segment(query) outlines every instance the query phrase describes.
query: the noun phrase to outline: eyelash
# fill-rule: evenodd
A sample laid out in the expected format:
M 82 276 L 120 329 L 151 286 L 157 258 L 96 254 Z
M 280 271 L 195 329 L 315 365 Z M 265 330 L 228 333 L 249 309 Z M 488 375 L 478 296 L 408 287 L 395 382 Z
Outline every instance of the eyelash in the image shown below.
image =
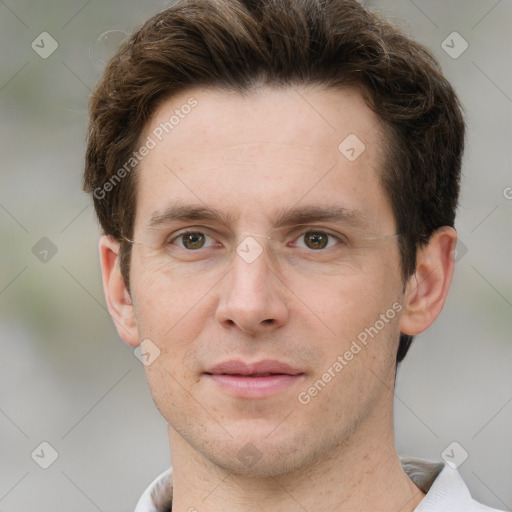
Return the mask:
M 197 252 L 206 247 L 203 247 L 195 250 L 191 250 L 180 246 L 175 244 L 174 242 L 182 237 L 186 235 L 199 233 L 204 235 L 213 239 L 214 238 L 202 231 L 194 230 L 188 230 L 179 233 L 166 241 L 166 245 L 174 245 L 183 250 L 189 252 Z M 340 236 L 332 233 L 328 231 L 320 230 L 309 229 L 300 233 L 294 240 L 296 240 L 304 236 L 309 233 L 322 234 L 335 239 L 339 243 L 344 244 L 347 242 Z M 313 249 L 308 249 L 312 252 L 324 252 L 333 247 L 333 246 L 315 250 Z M 294 248 L 298 246 L 294 244 Z

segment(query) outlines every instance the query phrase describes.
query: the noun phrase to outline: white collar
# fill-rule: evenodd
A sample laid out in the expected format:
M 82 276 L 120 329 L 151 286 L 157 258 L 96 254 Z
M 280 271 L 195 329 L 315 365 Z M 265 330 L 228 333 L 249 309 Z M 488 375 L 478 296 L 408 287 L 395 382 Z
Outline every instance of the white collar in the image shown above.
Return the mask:
M 404 470 L 411 479 L 426 495 L 414 512 L 501 512 L 485 506 L 472 499 L 468 489 L 457 470 L 441 462 L 427 460 L 405 456 L 401 456 L 400 460 Z M 136 507 L 134 512 L 171 512 L 170 506 L 172 499 L 172 469 L 168 469 L 154 480 L 143 493 Z

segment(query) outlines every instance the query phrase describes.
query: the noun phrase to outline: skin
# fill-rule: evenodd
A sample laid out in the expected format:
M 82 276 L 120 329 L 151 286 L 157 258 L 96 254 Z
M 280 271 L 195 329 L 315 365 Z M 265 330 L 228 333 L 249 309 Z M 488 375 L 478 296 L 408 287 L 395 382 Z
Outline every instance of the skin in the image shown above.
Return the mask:
M 161 353 L 145 370 L 154 402 L 168 423 L 174 482 L 173 511 L 276 511 L 302 509 L 314 511 L 413 511 L 424 495 L 403 472 L 396 452 L 393 423 L 393 390 L 399 333 L 417 334 L 428 328 L 439 314 L 446 298 L 454 267 L 455 230 L 446 226 L 436 231 L 428 244 L 418 252 L 417 272 L 403 284 L 396 237 L 354 245 L 350 251 L 332 241 L 327 257 L 304 245 L 303 233 L 313 229 L 361 240 L 363 235 L 381 237 L 395 233 L 396 225 L 391 205 L 380 183 L 385 137 L 380 122 L 355 89 L 287 88 L 262 88 L 246 96 L 212 89 L 192 89 L 163 102 L 147 125 L 144 139 L 192 96 L 199 104 L 144 159 L 138 172 L 137 201 L 129 293 L 120 274 L 117 258 L 119 244 L 107 235 L 101 238 L 100 249 L 104 288 L 109 309 L 123 340 L 134 347 L 148 337 Z M 236 358 L 249 362 L 275 358 L 301 370 L 303 376 L 290 386 L 266 398 L 241 398 L 230 395 L 203 374 L 216 363 Z M 290 207 L 335 205 L 358 212 L 359 226 L 322 221 L 300 228 L 273 229 L 277 213 Z M 309 389 L 351 345 L 352 341 L 397 302 L 402 308 L 306 405 L 297 400 L 298 393 Z M 148 221 L 173 204 L 197 204 L 214 208 L 232 216 L 228 224 L 210 220 L 179 221 L 151 231 Z M 207 248 L 184 260 L 185 249 L 160 250 L 167 236 L 189 227 L 210 235 Z M 272 237 L 253 236 L 264 250 L 251 264 L 234 252 L 248 234 Z M 349 134 L 355 134 L 367 147 L 355 161 L 349 161 L 337 148 Z M 238 454 L 250 442 L 260 458 L 253 464 L 243 463 Z

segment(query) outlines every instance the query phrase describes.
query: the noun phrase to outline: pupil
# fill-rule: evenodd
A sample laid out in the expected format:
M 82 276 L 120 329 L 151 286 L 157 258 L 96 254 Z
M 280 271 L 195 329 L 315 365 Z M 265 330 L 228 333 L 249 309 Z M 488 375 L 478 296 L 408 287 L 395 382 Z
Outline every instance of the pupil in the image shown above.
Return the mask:
M 201 248 L 204 243 L 204 235 L 200 233 L 192 233 L 184 235 L 184 246 L 190 249 Z
M 317 233 L 308 233 L 307 235 L 306 233 L 307 240 L 307 244 L 309 241 L 313 245 L 312 249 L 320 249 L 324 248 L 327 244 L 327 237 L 325 234 Z

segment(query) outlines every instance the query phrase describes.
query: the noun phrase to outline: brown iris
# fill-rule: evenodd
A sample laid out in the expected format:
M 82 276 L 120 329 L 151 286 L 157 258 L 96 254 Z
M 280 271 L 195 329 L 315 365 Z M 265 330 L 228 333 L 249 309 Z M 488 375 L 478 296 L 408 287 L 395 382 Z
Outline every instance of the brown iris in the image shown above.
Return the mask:
M 304 234 L 304 239 L 307 246 L 311 249 L 321 249 L 325 248 L 328 242 L 328 236 L 326 233 L 316 232 L 308 232 Z
M 203 233 L 197 232 L 192 232 L 188 233 L 185 233 L 181 235 L 183 242 L 184 247 L 188 249 L 198 249 L 203 247 L 205 241 L 205 237 Z

